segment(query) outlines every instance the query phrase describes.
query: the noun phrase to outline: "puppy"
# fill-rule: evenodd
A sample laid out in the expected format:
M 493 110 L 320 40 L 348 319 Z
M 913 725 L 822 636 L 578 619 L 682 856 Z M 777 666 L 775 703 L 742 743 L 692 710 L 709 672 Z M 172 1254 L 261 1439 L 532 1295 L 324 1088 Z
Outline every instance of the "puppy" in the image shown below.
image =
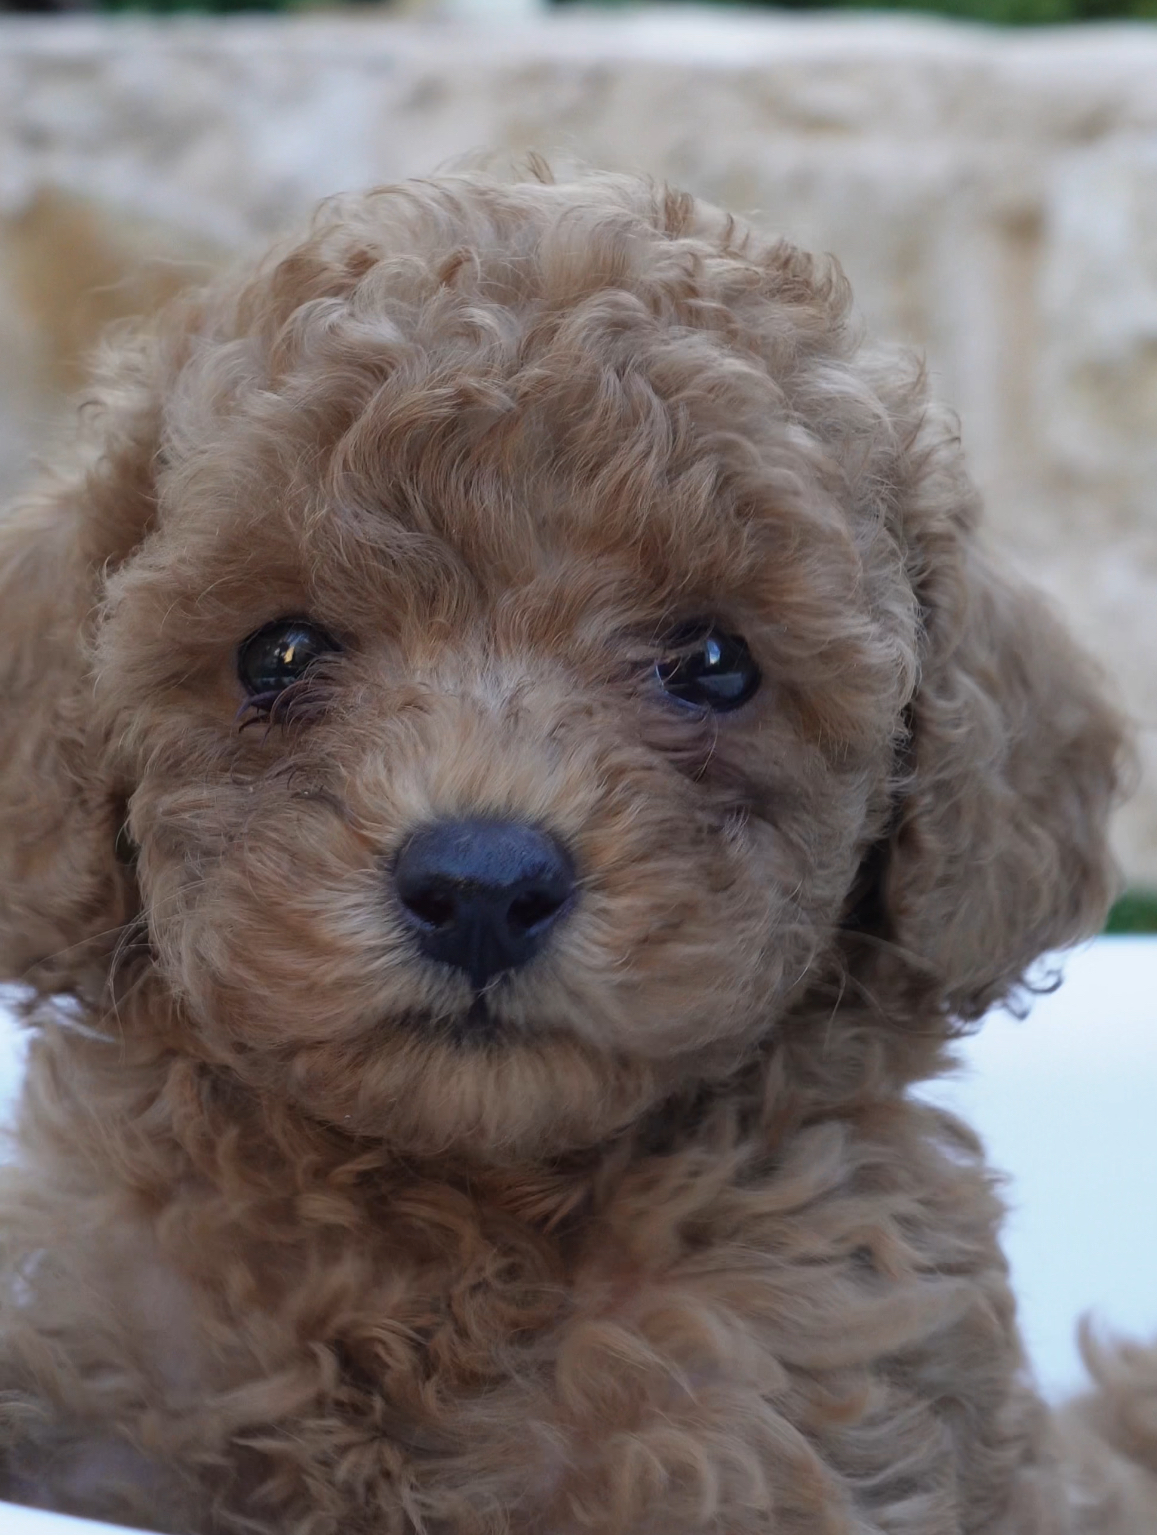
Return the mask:
M 1103 1394 L 1055 1422 L 1032 1394 L 997 1236 L 1001 1209 L 974 1135 L 908 1090 L 945 1067 L 959 1030 L 1023 987 L 1034 959 L 1098 929 L 1113 884 L 1104 827 L 1122 773 L 1122 731 L 1088 667 L 1047 610 L 985 554 L 957 441 L 910 358 L 864 346 L 839 271 L 687 197 L 618 177 L 510 185 L 469 174 L 326 204 L 305 240 L 111 344 L 72 459 L 6 520 L 0 537 L 0 970 L 26 987 L 32 1053 L 0 1210 L 0 1488 L 5 1496 L 191 1535 L 1032 1535 L 1153 1529 L 1157 1363 L 1138 1350 L 1102 1363 Z

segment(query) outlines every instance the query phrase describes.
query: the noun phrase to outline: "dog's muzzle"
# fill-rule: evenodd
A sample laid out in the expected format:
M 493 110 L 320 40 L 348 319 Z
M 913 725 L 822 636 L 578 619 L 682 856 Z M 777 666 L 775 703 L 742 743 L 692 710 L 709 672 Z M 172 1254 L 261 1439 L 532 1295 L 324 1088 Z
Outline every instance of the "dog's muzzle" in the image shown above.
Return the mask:
M 517 823 L 469 819 L 436 823 L 415 833 L 400 851 L 391 871 L 402 917 L 424 956 L 465 972 L 477 994 L 494 977 L 529 963 L 576 902 L 576 878 L 572 860 L 560 843 L 543 831 Z

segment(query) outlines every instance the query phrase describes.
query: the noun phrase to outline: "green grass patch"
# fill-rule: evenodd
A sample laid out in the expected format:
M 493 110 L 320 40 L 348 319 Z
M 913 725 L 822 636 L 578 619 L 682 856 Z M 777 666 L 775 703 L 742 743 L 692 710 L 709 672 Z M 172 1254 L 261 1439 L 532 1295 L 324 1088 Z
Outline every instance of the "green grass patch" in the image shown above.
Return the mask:
M 1050 25 L 1088 21 L 1157 19 L 1157 0 L 762 0 L 765 6 L 797 11 L 838 9 L 919 12 L 1012 26 Z M 622 9 L 636 0 L 602 0 L 603 4 Z M 749 6 L 760 6 L 761 0 L 746 0 Z M 551 0 L 554 5 L 566 5 L 570 0 Z M 720 0 L 729 7 L 733 0 Z
M 773 5 L 777 8 L 800 11 L 837 9 L 922 12 L 969 20 L 1020 26 L 1126 19 L 1157 20 L 1157 0 L 745 0 L 749 6 Z M 374 0 L 95 0 L 97 9 L 114 12 L 132 11 L 162 13 L 198 12 L 216 14 L 237 12 L 318 10 L 344 8 L 368 9 Z M 637 4 L 639 0 L 601 0 L 607 8 L 624 9 Z M 552 5 L 567 6 L 572 0 L 549 0 Z M 735 0 L 719 0 L 730 7 Z
M 923 12 L 967 20 L 1014 26 L 1050 25 L 1088 21 L 1157 19 L 1157 0 L 745 0 L 749 7 L 769 6 L 796 11 L 823 10 L 865 10 Z M 369 9 L 374 0 L 94 0 L 97 9 L 114 12 L 143 11 L 158 13 L 199 12 L 217 14 L 236 12 L 344 9 Z M 640 0 L 601 0 L 607 8 L 626 9 L 638 4 Z M 548 0 L 552 5 L 566 7 L 572 0 Z M 736 0 L 715 0 L 730 7 Z
M 1125 892 L 1111 908 L 1104 931 L 1109 935 L 1140 934 L 1157 934 L 1157 889 L 1130 889 Z

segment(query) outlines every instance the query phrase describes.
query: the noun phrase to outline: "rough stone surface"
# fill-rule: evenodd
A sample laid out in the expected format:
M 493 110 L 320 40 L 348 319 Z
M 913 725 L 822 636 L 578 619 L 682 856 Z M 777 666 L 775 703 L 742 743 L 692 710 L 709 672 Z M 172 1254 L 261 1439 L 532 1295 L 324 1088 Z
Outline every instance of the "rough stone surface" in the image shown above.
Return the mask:
M 966 443 L 1008 556 L 1051 590 L 1111 671 L 1142 726 L 1143 791 L 1118 820 L 1118 844 L 1129 876 L 1157 884 L 1157 27 L 1121 26 L 1006 34 L 912 18 L 738 16 L 683 10 L 542 16 L 509 26 L 354 17 L 169 21 L 0 18 L 0 491 L 11 491 L 56 426 L 84 350 L 103 321 L 151 302 L 200 270 L 293 225 L 325 193 L 425 172 L 474 150 L 543 151 L 562 167 L 580 161 L 663 176 L 844 261 L 872 329 L 925 349 L 937 391 L 960 409 Z

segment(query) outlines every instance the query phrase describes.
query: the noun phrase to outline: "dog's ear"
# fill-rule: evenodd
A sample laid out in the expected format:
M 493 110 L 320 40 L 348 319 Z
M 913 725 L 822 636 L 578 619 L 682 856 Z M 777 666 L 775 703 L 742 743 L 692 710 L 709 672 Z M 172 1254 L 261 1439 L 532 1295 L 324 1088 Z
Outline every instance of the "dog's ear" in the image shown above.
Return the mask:
M 911 578 L 924 617 L 919 685 L 909 708 L 909 738 L 900 762 L 891 836 L 878 863 L 880 934 L 916 960 L 950 1016 L 969 1021 L 1013 991 L 1037 957 L 1097 932 L 1117 883 L 1106 828 L 1128 759 L 1124 723 L 1104 697 L 1104 683 L 1040 596 L 1000 571 L 978 542 L 976 497 L 964 475 L 955 441 L 943 436 L 935 450 L 916 462 L 902 533 Z
M 110 753 L 94 715 L 89 649 L 108 571 L 124 559 L 146 531 L 154 508 L 152 478 L 160 412 L 148 342 L 126 339 L 106 355 L 101 378 L 82 411 L 85 439 L 74 469 L 44 484 L 0 519 L 0 979 L 24 981 L 52 991 L 73 988 L 111 942 L 135 905 L 131 863 L 117 852 L 124 804 L 108 767 Z

